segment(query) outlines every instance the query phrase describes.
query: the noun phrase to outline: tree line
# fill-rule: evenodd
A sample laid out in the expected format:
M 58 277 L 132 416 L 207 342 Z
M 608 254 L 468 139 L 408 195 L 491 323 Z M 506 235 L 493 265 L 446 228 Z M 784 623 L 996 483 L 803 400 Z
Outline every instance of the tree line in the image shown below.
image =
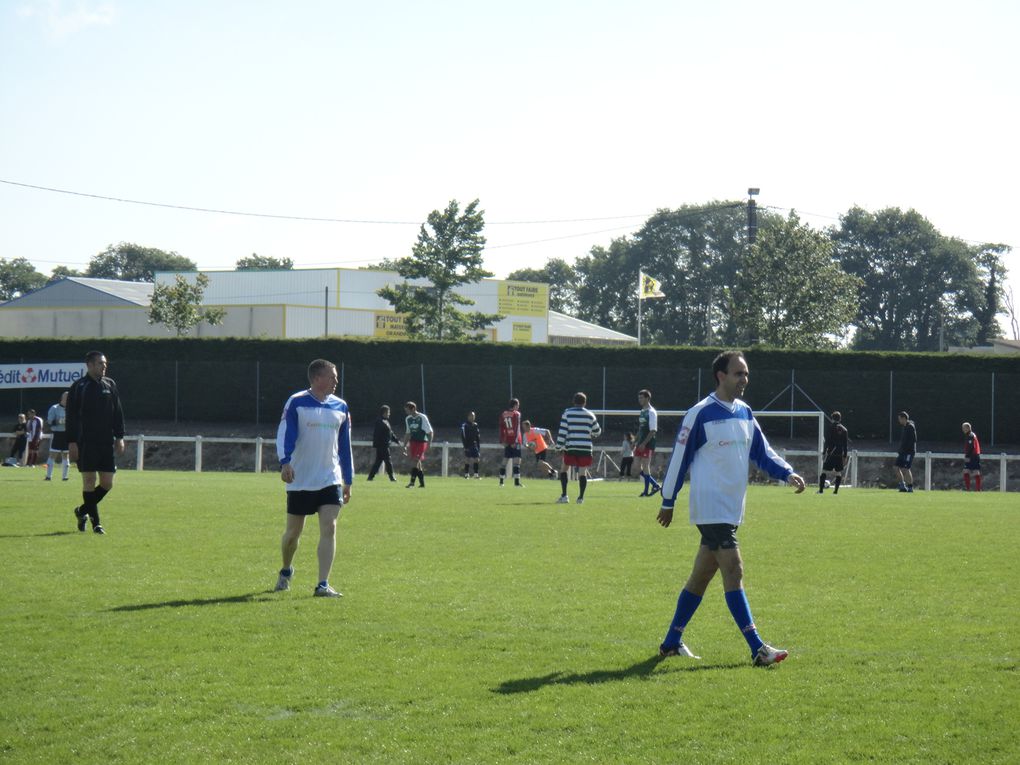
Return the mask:
M 637 279 L 640 270 L 659 280 L 666 298 L 643 301 L 642 334 L 649 344 L 700 346 L 744 346 L 756 344 L 795 349 L 850 348 L 863 350 L 934 351 L 952 345 L 984 344 L 1001 333 L 996 314 L 1005 309 L 1017 326 L 1012 293 L 1004 290 L 1006 244 L 972 244 L 942 234 L 917 211 L 889 208 L 873 212 L 854 206 L 830 228 L 819 231 L 807 225 L 792 211 L 785 215 L 759 208 L 756 237 L 749 243 L 747 204 L 723 201 L 655 212 L 636 233 L 594 248 L 571 264 L 555 257 L 539 269 L 519 269 L 506 278 L 550 284 L 550 308 L 630 335 L 637 332 Z M 468 337 L 502 317 L 461 310 L 472 303 L 455 292 L 459 286 L 493 275 L 483 268 L 484 214 L 477 199 L 462 209 L 456 200 L 430 213 L 409 256 L 368 267 L 395 270 L 408 279 L 425 277 L 433 286 L 386 288 L 379 293 L 407 318 L 410 336 L 449 340 Z M 24 258 L 0 259 L 0 300 L 6 300 L 68 275 L 152 282 L 157 271 L 196 271 L 196 263 L 176 253 L 121 242 L 94 256 L 80 273 L 59 265 L 47 279 Z M 198 314 L 186 310 L 202 298 L 184 285 L 176 285 L 181 294 L 160 292 L 159 304 L 177 300 L 180 305 L 159 320 L 181 333 Z M 253 254 L 236 262 L 238 270 L 291 269 L 293 260 Z M 182 323 L 165 320 L 177 313 L 191 317 Z

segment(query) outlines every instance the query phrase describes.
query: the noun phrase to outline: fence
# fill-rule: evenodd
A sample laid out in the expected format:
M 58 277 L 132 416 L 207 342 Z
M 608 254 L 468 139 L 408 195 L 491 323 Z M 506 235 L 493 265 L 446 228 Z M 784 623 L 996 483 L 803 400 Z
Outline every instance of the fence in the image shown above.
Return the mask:
M 139 471 L 145 471 L 145 445 L 164 443 L 192 443 L 194 447 L 194 472 L 203 472 L 203 444 L 254 445 L 253 473 L 261 473 L 269 465 L 276 470 L 275 440 L 261 437 L 249 438 L 229 438 L 194 436 L 139 436 L 126 436 L 125 441 L 134 443 L 134 468 Z M 1008 492 L 1009 462 L 1020 462 L 1020 455 L 1001 453 L 997 455 L 982 454 L 982 464 L 985 475 L 989 477 L 988 468 L 997 467 L 999 492 Z M 924 490 L 931 491 L 933 484 L 933 468 L 935 461 L 941 460 L 961 462 L 961 455 L 957 453 L 937 453 L 928 451 L 916 455 L 915 470 L 920 462 L 924 470 Z M 895 452 L 853 450 L 850 455 L 847 489 L 859 485 L 859 468 L 861 459 L 878 459 L 889 460 L 897 456 Z M 461 455 L 461 445 L 444 441 L 433 445 L 440 451 L 440 476 L 450 476 L 451 449 L 456 455 Z M 781 448 L 776 451 L 785 459 L 801 457 L 810 459 L 811 466 L 819 464 L 818 450 L 791 449 Z M 600 472 L 603 478 L 610 477 L 609 464 L 615 465 L 605 449 L 596 449 L 596 472 Z M 352 441 L 352 446 L 365 449 L 374 455 L 371 441 Z M 497 444 L 482 444 L 482 450 L 502 451 L 504 446 Z M 264 450 L 267 445 L 275 451 L 268 463 L 264 459 Z M 657 450 L 658 459 L 663 460 L 671 453 L 671 450 Z M 813 478 L 808 473 L 809 484 L 818 479 L 816 472 Z M 0 436 L 13 438 L 13 434 L 7 433 Z M 51 438 L 47 433 L 43 440 Z

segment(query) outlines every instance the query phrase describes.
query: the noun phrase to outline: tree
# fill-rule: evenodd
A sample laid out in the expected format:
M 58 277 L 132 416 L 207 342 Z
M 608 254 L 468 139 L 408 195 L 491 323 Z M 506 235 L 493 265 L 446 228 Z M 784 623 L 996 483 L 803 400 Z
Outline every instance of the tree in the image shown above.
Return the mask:
M 461 215 L 458 202 L 452 199 L 444 211 L 434 210 L 422 226 L 411 256 L 399 259 L 395 264 L 398 273 L 406 280 L 423 280 L 429 283 L 425 286 L 406 283 L 381 289 L 377 293 L 392 304 L 397 313 L 404 315 L 408 333 L 413 337 L 443 340 L 464 338 L 501 319 L 501 315 L 460 311 L 456 306 L 474 305 L 473 301 L 454 292 L 454 288 L 475 282 L 493 275 L 482 268 L 482 251 L 486 242 L 481 232 L 484 226 L 483 211 L 478 209 L 479 203 L 477 199 L 467 206 Z
M 832 258 L 832 244 L 827 236 L 803 224 L 792 210 L 787 218 L 765 213 L 760 215 L 757 242 L 748 249 L 742 261 L 732 299 L 733 313 L 739 334 L 744 340 L 784 348 L 815 349 L 836 347 L 857 314 L 861 280 L 844 272 Z
M 196 326 L 203 321 L 211 325 L 221 324 L 226 312 L 223 308 L 202 308 L 202 297 L 210 279 L 204 274 L 198 274 L 194 284 L 190 283 L 181 275 L 177 275 L 173 286 L 163 284 L 155 285 L 149 311 L 149 324 L 162 323 L 168 328 L 176 331 L 177 336 L 187 334 Z
M 980 291 L 978 302 L 974 315 L 978 325 L 975 341 L 977 345 L 985 345 L 993 338 L 1000 336 L 1002 331 L 996 316 L 1004 307 L 1003 283 L 1006 271 L 1001 257 L 1012 250 L 1009 246 L 1002 244 L 983 244 L 974 248 L 974 261 L 977 267 Z
M 263 256 L 253 252 L 250 257 L 241 258 L 236 263 L 236 270 L 240 271 L 263 270 L 292 270 L 294 266 L 292 259 L 288 258 L 278 258 L 271 256 Z
M 20 257 L 8 260 L 0 257 L 0 301 L 6 301 L 40 288 L 46 284 L 46 277 L 35 269 L 31 262 L 24 258 Z
M 564 260 L 559 258 L 551 258 L 542 269 L 520 269 L 509 274 L 506 280 L 545 283 L 549 285 L 549 309 L 574 316 L 578 306 L 577 289 L 577 274 L 574 268 Z
M 52 283 L 68 277 L 79 277 L 85 275 L 80 272 L 62 265 L 58 265 L 52 269 L 51 274 L 46 283 Z
M 934 351 L 943 343 L 971 344 L 976 336 L 978 323 L 973 316 L 980 282 L 972 249 L 959 240 L 947 238 L 916 211 L 889 207 L 874 214 L 855 206 L 841 218 L 839 226 L 830 232 L 836 257 L 845 272 L 858 276 L 863 282 L 859 312 L 854 322 L 857 328 L 854 344 L 859 349 L 878 350 Z
M 104 251 L 92 257 L 84 274 L 89 277 L 148 282 L 154 281 L 154 274 L 159 271 L 173 272 L 194 271 L 198 268 L 194 262 L 174 252 L 167 252 L 154 248 L 143 247 L 136 244 L 122 242 L 116 246 L 111 245 Z

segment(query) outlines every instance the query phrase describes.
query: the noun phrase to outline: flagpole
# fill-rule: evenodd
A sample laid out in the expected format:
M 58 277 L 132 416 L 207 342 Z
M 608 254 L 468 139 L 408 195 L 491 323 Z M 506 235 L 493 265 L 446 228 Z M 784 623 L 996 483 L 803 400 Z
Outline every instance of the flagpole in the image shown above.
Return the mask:
M 637 293 L 638 309 L 638 330 L 637 335 L 639 348 L 641 346 L 642 330 L 642 273 L 639 268 L 639 280 Z

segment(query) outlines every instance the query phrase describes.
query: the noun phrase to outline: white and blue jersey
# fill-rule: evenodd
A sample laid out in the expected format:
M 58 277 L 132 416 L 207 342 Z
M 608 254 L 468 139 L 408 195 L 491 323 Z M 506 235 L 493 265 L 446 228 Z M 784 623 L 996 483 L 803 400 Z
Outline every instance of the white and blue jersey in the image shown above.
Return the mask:
M 321 403 L 308 389 L 291 396 L 285 404 L 277 435 L 277 452 L 281 465 L 291 464 L 294 471 L 294 481 L 286 486 L 287 491 L 314 491 L 335 485 L 351 485 L 353 478 L 353 460 L 351 446 L 350 414 L 346 402 L 332 394 Z
M 672 509 L 689 468 L 691 476 L 689 511 L 691 524 L 721 524 L 740 525 L 743 519 L 750 460 L 775 480 L 787 480 L 794 470 L 769 445 L 749 406 L 738 399 L 728 405 L 711 394 L 687 412 L 680 427 L 662 486 L 662 508 Z

